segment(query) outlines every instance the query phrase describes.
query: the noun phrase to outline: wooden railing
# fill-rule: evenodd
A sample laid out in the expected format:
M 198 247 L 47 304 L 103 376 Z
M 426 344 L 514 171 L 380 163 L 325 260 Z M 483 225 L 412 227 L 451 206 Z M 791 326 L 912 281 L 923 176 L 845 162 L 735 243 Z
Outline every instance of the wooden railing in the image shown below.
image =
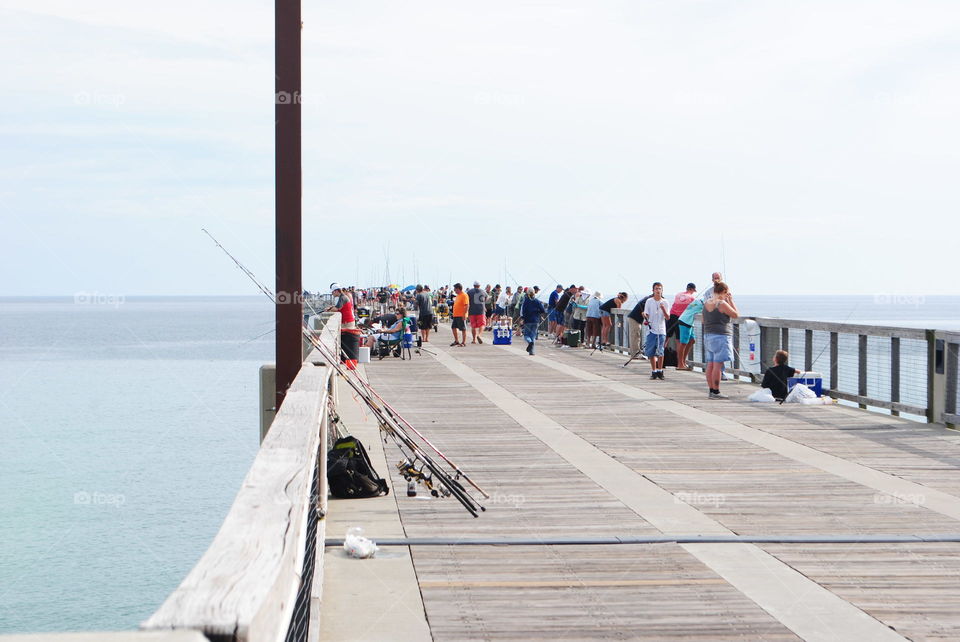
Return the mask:
M 824 388 L 831 397 L 855 403 L 862 407 L 887 409 L 894 414 L 902 413 L 923 417 L 928 421 L 950 425 L 960 424 L 958 413 L 958 354 L 960 350 L 960 333 L 937 330 L 759 317 L 746 317 L 733 321 L 734 338 L 733 374 L 748 377 L 757 382 L 779 348 L 791 353 L 791 365 L 807 371 L 819 371 L 824 377 Z M 761 375 L 744 369 L 741 356 L 746 348 L 743 324 L 747 319 L 756 321 L 760 328 Z M 612 315 L 612 325 L 609 340 L 615 350 L 629 355 L 626 309 L 616 309 Z M 703 368 L 702 317 L 698 316 L 695 323 L 697 342 L 688 363 Z
M 144 629 L 189 629 L 201 631 L 211 640 L 285 640 L 292 620 L 315 619 L 319 609 L 308 607 L 318 604 L 322 575 L 324 517 L 327 508 L 326 455 L 330 419 L 327 410 L 335 379 L 332 369 L 315 350 L 306 358 L 268 432 L 224 522 L 209 548 L 183 581 L 152 616 L 140 626 Z M 339 314 L 334 314 L 319 333 L 322 341 L 339 355 Z M 315 568 L 309 587 L 303 576 L 305 568 Z M 307 542 L 308 526 L 319 542 Z M 311 637 L 316 639 L 316 627 L 311 627 Z M 305 616 L 303 602 L 306 595 L 308 604 Z

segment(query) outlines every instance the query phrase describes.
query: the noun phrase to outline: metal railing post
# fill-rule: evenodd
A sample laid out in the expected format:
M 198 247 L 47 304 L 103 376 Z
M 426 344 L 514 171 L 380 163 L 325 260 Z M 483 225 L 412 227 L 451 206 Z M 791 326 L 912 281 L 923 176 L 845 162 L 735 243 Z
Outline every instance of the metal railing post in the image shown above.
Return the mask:
M 891 372 L 891 387 L 890 392 L 891 402 L 896 403 L 900 401 L 900 337 L 891 337 L 891 360 L 890 364 Z M 899 411 L 891 409 L 891 414 L 895 416 L 899 416 Z
M 858 336 L 858 395 L 862 397 L 867 397 L 867 350 L 868 344 L 867 335 L 862 334 Z M 860 402 L 859 407 L 865 409 L 866 405 Z
M 926 330 L 926 335 L 928 352 L 927 367 L 928 372 L 927 383 L 928 392 L 927 407 L 927 420 L 932 423 L 942 421 L 946 410 L 947 377 L 946 372 L 946 344 L 944 340 L 936 330 Z
M 838 332 L 830 332 L 830 391 L 837 391 L 839 386 L 838 368 L 839 356 L 839 336 Z

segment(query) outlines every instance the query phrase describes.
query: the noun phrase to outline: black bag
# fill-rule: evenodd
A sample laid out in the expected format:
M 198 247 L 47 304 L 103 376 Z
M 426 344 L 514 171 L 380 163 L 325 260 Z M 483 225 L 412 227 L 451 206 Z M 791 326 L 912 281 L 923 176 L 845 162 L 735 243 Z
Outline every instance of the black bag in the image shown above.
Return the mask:
M 346 499 L 372 497 L 389 494 L 389 489 L 386 480 L 380 478 L 374 470 L 368 454 L 359 440 L 350 435 L 337 440 L 327 456 L 327 479 L 331 494 L 336 497 Z
M 678 342 L 675 338 L 671 337 L 665 342 L 663 366 L 677 367 L 678 363 L 678 355 L 676 347 Z

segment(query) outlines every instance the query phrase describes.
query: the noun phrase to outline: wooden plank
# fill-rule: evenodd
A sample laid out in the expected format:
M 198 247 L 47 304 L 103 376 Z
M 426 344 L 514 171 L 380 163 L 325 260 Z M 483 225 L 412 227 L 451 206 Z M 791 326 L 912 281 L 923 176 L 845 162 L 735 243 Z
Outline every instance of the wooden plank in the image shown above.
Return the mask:
M 839 408 L 770 406 L 705 400 L 701 375 L 669 371 L 665 382 L 649 382 L 643 361 L 623 370 L 621 356 L 588 356 L 590 351 L 553 349 L 541 344 L 536 358 L 516 357 L 498 348 L 479 346 L 452 353 L 456 358 L 607 453 L 732 530 L 745 533 L 875 533 L 946 532 L 956 529 L 956 522 L 917 505 L 839 479 L 659 410 L 656 402 L 637 402 L 603 387 L 606 379 L 649 390 L 726 418 L 763 428 L 893 473 L 960 493 L 951 458 L 960 463 L 960 445 L 941 441 L 932 430 L 899 419 Z M 615 547 L 583 548 L 559 547 L 531 552 L 534 547 L 473 547 L 469 550 L 414 546 L 414 557 L 432 632 L 436 639 L 580 637 L 615 636 L 627 630 L 635 638 L 669 639 L 679 631 L 708 639 L 792 637 L 781 628 L 769 628 L 750 602 L 731 602 L 730 588 L 697 570 L 688 558 L 668 553 L 681 566 L 652 568 L 644 551 L 625 553 Z M 467 386 L 457 384 L 430 358 L 408 362 L 380 362 L 369 369 L 374 384 L 390 391 L 390 401 L 494 495 L 481 519 L 474 520 L 450 502 L 397 497 L 408 536 L 571 536 L 570 516 L 576 516 L 576 533 L 587 536 L 649 532 L 651 527 L 566 464 Z M 905 615 L 917 599 L 935 603 L 937 592 L 951 590 L 943 577 L 931 595 L 907 593 L 897 613 L 873 609 L 869 589 L 846 598 L 885 623 Z M 537 363 L 555 359 L 598 374 L 600 381 L 578 380 Z M 588 629 L 574 616 L 595 602 L 604 605 L 598 617 L 610 627 Z M 716 589 L 709 599 L 723 601 L 727 617 L 721 622 L 699 608 L 706 589 Z M 740 401 L 753 388 L 724 383 L 724 389 Z M 922 623 L 904 618 L 906 634 L 926 630 Z M 941 628 L 947 637 L 960 631 L 949 624 Z M 655 556 L 663 561 L 664 547 Z

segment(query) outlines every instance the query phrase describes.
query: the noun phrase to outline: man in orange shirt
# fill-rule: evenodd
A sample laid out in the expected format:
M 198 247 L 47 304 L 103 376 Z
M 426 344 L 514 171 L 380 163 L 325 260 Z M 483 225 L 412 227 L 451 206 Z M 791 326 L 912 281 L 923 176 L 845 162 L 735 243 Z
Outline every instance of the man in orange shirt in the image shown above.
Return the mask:
M 453 314 L 451 327 L 453 332 L 454 342 L 450 344 L 451 347 L 458 346 L 465 346 L 466 330 L 465 320 L 469 305 L 469 297 L 463 290 L 463 285 L 457 282 L 454 286 L 455 297 L 453 305 Z M 458 331 L 460 331 L 460 337 L 458 340 Z

